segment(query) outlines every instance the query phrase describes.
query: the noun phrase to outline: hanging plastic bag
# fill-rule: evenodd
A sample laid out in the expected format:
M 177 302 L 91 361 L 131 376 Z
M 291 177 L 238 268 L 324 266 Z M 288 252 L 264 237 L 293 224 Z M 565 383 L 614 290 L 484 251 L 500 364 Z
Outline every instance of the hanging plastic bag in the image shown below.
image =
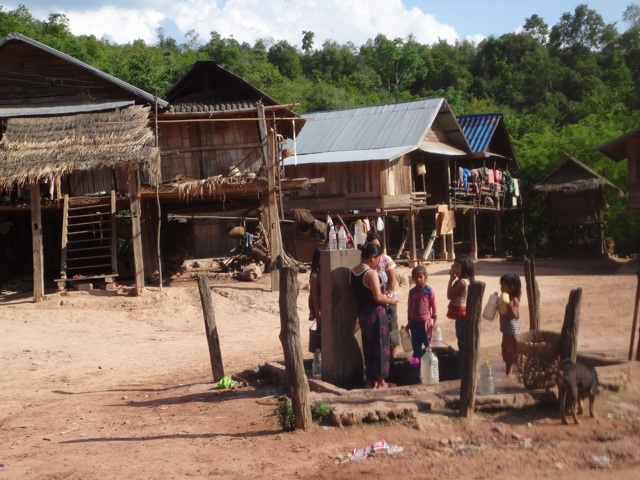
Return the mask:
M 376 226 L 377 231 L 383 231 L 385 227 L 384 223 L 381 217 L 378 217 L 377 221 Z

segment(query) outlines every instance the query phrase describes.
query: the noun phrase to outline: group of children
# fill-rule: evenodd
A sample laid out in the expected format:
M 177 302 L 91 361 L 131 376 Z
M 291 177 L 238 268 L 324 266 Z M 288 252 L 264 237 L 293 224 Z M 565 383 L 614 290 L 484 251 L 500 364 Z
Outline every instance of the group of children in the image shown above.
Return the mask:
M 433 288 L 427 284 L 428 275 L 425 267 L 420 265 L 413 268 L 411 274 L 415 286 L 410 289 L 408 300 L 408 324 L 406 328 L 411 332 L 413 355 L 411 362 L 412 366 L 419 364 L 423 346 L 429 347 L 433 333 L 437 325 L 437 306 L 435 294 Z M 447 289 L 447 298 L 449 302 L 447 309 L 447 318 L 455 320 L 455 330 L 459 350 L 463 352 L 465 332 L 467 296 L 470 283 L 474 281 L 474 266 L 470 255 L 462 254 L 456 257 L 451 268 Z M 516 338 L 520 332 L 519 315 L 519 308 L 521 293 L 521 281 L 517 274 L 504 274 L 500 279 L 500 291 L 509 295 L 509 302 L 500 317 L 500 330 L 502 334 L 502 341 L 501 348 L 507 376 L 511 374 L 516 363 Z

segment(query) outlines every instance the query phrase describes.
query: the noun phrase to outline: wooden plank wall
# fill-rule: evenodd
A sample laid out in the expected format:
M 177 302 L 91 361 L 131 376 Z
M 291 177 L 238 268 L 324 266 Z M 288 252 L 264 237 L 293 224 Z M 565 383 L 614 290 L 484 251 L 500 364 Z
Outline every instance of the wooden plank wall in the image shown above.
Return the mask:
M 239 165 L 240 172 L 257 172 L 262 165 L 262 157 L 258 146 L 259 140 L 257 124 L 250 121 L 236 121 L 230 120 L 222 122 L 187 122 L 162 124 L 160 147 L 162 152 L 176 151 L 176 153 L 162 155 L 162 181 L 177 179 L 201 179 L 217 175 L 226 175 L 231 167 Z
M 230 255 L 230 250 L 238 244 L 239 240 L 229 238 L 227 235 L 227 221 L 201 219 L 193 221 L 193 238 L 194 254 L 196 258 L 225 257 Z

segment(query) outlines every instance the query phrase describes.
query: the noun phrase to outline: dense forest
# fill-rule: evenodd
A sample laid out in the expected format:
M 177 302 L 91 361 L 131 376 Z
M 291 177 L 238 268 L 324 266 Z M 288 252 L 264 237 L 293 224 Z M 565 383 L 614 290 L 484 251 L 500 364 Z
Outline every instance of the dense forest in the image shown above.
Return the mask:
M 627 162 L 614 162 L 592 149 L 640 126 L 640 5 L 631 4 L 621 13 L 626 30 L 605 22 L 599 13 L 584 4 L 565 14 L 551 27 L 536 13 L 527 18 L 520 32 L 487 38 L 478 44 L 468 42 L 420 44 L 413 38 L 388 38 L 381 33 L 361 46 L 327 40 L 320 46 L 315 45 L 313 32 L 301 31 L 301 49 L 282 40 L 261 39 L 250 45 L 212 32 L 206 42 L 190 31 L 185 37 L 188 43 L 181 44 L 158 30 L 156 44 L 148 45 L 142 40 L 120 46 L 92 36 L 73 36 L 64 15 L 50 14 L 47 21 L 35 20 L 24 5 L 10 12 L 0 6 L 0 38 L 15 31 L 50 46 L 142 89 L 160 96 L 198 60 L 212 60 L 243 78 L 281 103 L 296 103 L 298 113 L 445 96 L 455 114 L 503 113 L 520 165 L 518 174 L 524 189 L 543 179 L 571 154 L 627 192 Z M 628 215 L 626 196 L 622 199 L 607 197 L 610 207 L 606 214 L 606 235 L 615 238 L 616 254 L 625 255 L 640 251 L 640 218 Z M 526 224 L 530 247 L 543 252 L 546 242 L 544 210 L 540 204 L 532 204 L 527 212 Z M 506 235 L 513 238 L 511 249 L 516 252 L 516 233 Z

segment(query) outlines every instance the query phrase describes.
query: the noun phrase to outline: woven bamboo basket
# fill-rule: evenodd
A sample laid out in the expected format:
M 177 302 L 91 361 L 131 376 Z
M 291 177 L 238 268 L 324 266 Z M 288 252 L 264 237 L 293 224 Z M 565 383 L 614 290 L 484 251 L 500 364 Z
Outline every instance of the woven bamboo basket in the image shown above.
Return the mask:
M 543 388 L 549 389 L 557 384 L 557 373 L 560 360 L 560 348 L 561 334 L 556 332 L 541 330 L 531 330 L 517 336 L 516 349 L 517 360 L 525 388 L 532 390 Z

